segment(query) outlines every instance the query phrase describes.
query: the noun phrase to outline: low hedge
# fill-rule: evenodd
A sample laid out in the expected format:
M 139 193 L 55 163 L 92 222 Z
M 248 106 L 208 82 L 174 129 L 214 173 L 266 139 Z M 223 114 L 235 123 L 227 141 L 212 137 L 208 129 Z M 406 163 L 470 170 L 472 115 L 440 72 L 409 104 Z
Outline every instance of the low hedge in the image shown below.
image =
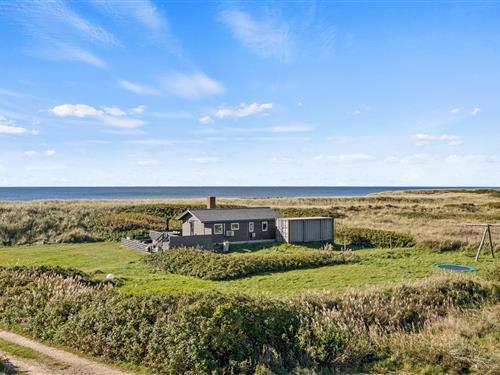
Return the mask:
M 415 242 L 411 235 L 390 231 L 365 228 L 356 228 L 340 227 L 336 229 L 336 241 L 341 244 L 345 243 L 349 246 L 360 247 L 366 247 L 370 248 L 375 247 L 395 247 L 406 248 L 415 246 Z
M 378 338 L 404 332 L 417 332 L 438 317 L 444 317 L 455 309 L 478 308 L 499 300 L 499 288 L 493 284 L 482 284 L 463 278 L 439 279 L 381 290 L 368 290 L 343 294 L 317 293 L 286 300 L 273 299 L 265 296 L 255 297 L 214 293 L 179 295 L 125 295 L 104 284 L 89 285 L 80 281 L 89 277 L 45 268 L 41 270 L 18 268 L 14 269 L 0 269 L 0 326 L 14 328 L 31 337 L 75 349 L 83 353 L 117 363 L 140 366 L 145 373 L 177 374 L 218 374 L 289 373 L 299 368 L 309 369 L 306 373 L 331 369 L 330 373 L 350 373 L 388 354 L 377 345 Z
M 182 248 L 149 255 L 142 259 L 146 264 L 157 269 L 165 272 L 211 280 L 225 280 L 236 279 L 269 272 L 280 272 L 297 269 L 313 268 L 356 261 L 356 257 L 349 253 L 340 253 L 336 254 L 325 251 L 312 250 L 308 253 L 289 255 L 219 254 L 207 251 L 187 248 Z

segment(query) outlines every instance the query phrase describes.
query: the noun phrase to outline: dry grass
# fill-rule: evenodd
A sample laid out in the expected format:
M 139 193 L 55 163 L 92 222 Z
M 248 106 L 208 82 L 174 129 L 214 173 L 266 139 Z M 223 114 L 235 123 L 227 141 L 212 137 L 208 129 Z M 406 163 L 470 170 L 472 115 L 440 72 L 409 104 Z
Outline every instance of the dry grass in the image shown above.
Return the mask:
M 272 206 L 286 213 L 288 209 L 324 209 L 334 213 L 341 218 L 337 219 L 338 226 L 380 229 L 411 234 L 419 244 L 424 244 L 429 241 L 459 241 L 463 248 L 475 248 L 479 243 L 482 229 L 463 226 L 469 222 L 493 222 L 500 223 L 500 191 L 471 191 L 410 191 L 390 192 L 373 194 L 366 197 L 324 197 L 249 199 L 219 199 L 218 205 L 243 206 Z M 131 201 L 44 201 L 22 202 L 0 202 L 0 240 L 4 245 L 49 242 L 75 242 L 91 239 L 112 239 L 113 233 L 145 229 L 144 226 L 162 227 L 165 217 L 188 207 L 203 206 L 205 200 L 199 199 L 155 201 L 151 200 Z M 500 249 L 500 227 L 492 229 L 497 249 Z M 9 243 L 10 238 L 16 239 Z

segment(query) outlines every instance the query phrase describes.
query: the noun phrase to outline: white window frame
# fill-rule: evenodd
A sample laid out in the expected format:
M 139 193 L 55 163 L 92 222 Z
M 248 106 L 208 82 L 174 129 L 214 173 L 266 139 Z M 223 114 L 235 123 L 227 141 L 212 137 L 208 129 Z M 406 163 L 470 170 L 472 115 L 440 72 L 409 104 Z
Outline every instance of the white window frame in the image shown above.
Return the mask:
M 214 224 L 214 235 L 223 234 L 224 232 L 224 224 L 220 223 L 216 224 Z M 220 231 L 219 231 L 216 229 L 219 225 L 220 227 Z
M 255 229 L 254 222 L 249 222 L 249 233 L 254 233 Z
M 262 230 L 263 232 L 267 232 L 268 231 L 268 227 L 269 227 L 268 221 L 263 221 L 262 224 Z
M 231 231 L 236 231 L 240 229 L 239 224 L 240 223 L 231 223 L 230 227 L 231 229 Z

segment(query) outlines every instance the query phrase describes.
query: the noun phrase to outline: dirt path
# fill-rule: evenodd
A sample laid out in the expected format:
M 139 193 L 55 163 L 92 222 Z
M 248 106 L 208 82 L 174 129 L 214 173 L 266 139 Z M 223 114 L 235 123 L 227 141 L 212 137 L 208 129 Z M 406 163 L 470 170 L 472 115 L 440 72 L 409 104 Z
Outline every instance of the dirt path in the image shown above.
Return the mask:
M 61 369 L 50 368 L 45 365 L 34 360 L 16 357 L 4 352 L 0 351 L 0 357 L 6 358 L 15 370 L 22 373 L 41 375 L 99 375 L 103 374 L 108 375 L 130 375 L 132 374 L 113 367 L 80 357 L 74 354 L 42 344 L 19 335 L 6 331 L 0 330 L 0 338 L 4 340 L 39 352 L 62 364 L 67 365 L 67 368 Z

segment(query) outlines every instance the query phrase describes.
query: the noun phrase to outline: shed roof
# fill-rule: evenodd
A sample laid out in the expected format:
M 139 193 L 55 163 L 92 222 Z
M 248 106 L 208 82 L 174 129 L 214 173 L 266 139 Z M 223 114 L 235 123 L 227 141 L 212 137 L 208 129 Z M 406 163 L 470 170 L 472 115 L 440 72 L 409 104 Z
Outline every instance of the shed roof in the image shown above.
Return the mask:
M 187 214 L 191 214 L 202 222 L 231 221 L 247 221 L 256 220 L 275 219 L 279 217 L 277 213 L 272 209 L 268 207 L 256 207 L 254 208 L 228 208 L 206 209 L 192 209 L 185 212 L 177 217 L 178 220 L 182 220 Z

